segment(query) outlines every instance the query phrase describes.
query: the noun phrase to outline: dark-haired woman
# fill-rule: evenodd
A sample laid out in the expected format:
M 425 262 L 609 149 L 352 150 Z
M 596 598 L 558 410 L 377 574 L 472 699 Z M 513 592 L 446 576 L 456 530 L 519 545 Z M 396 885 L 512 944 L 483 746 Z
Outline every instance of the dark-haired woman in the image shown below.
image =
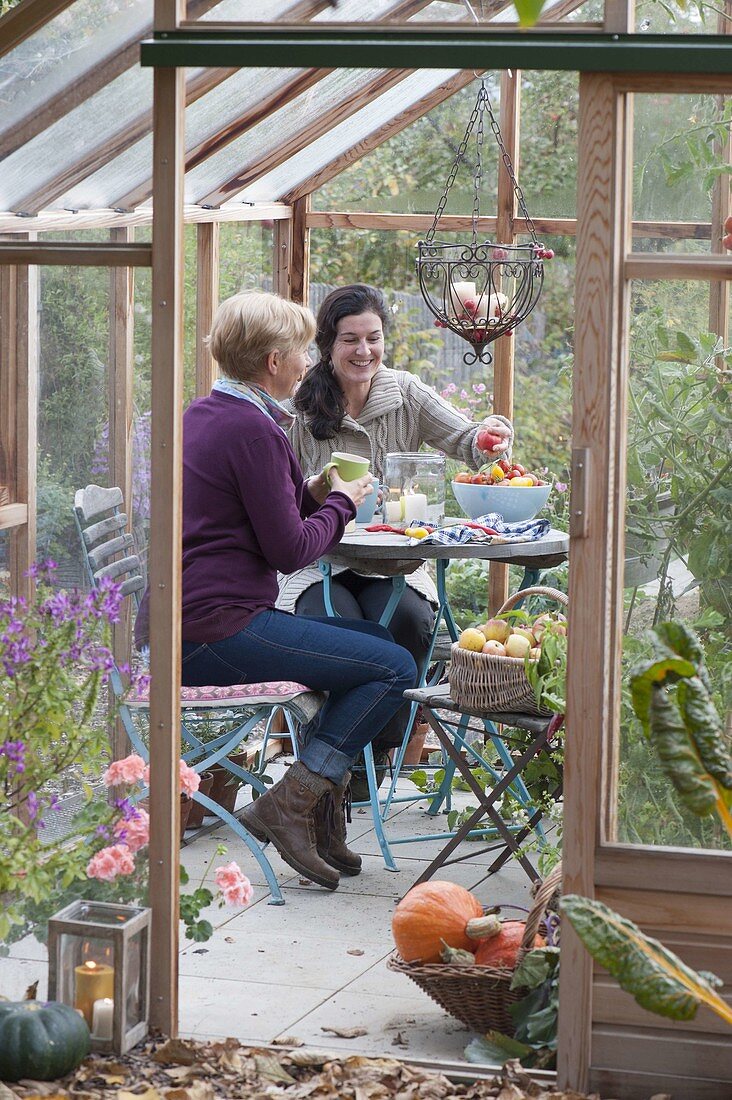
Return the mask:
M 318 310 L 316 342 L 320 359 L 306 375 L 290 404 L 297 417 L 289 438 L 306 475 L 320 471 L 334 449 L 368 457 L 374 474 L 383 480 L 386 453 L 417 452 L 424 443 L 476 469 L 487 460 L 476 444 L 477 433 L 485 426 L 503 438 L 498 452 L 509 449 L 514 436 L 510 421 L 495 415 L 478 424 L 471 421 L 412 373 L 384 365 L 384 337 L 389 315 L 382 292 L 366 284 L 353 284 L 330 292 Z M 389 628 L 394 639 L 411 653 L 420 668 L 426 656 L 437 602 L 436 587 L 424 566 L 407 577 L 407 586 Z M 386 578 L 334 568 L 333 605 L 342 617 L 378 621 L 392 589 Z M 321 615 L 325 612 L 321 577 L 315 565 L 288 576 L 282 582 L 277 607 L 300 614 Z M 373 742 L 374 750 L 384 750 L 402 743 L 408 704 L 391 719 Z

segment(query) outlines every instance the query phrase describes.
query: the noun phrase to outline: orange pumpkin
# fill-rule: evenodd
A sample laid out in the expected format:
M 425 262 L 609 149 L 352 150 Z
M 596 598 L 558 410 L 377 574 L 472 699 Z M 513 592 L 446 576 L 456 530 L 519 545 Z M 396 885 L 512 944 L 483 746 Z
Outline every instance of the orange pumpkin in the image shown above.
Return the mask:
M 475 958 L 476 964 L 498 968 L 515 968 L 525 929 L 525 922 L 512 920 L 502 922 L 501 929 L 497 936 L 479 942 L 476 951 Z M 533 947 L 542 947 L 546 945 L 545 939 L 537 933 L 534 939 Z
M 483 907 L 476 897 L 456 883 L 437 880 L 419 884 L 412 888 L 398 904 L 392 920 L 393 937 L 400 955 L 407 962 L 417 960 L 426 963 L 440 962 L 443 946 L 475 951 L 476 937 L 485 934 L 481 930 L 484 923 L 488 927 L 496 917 L 483 917 Z

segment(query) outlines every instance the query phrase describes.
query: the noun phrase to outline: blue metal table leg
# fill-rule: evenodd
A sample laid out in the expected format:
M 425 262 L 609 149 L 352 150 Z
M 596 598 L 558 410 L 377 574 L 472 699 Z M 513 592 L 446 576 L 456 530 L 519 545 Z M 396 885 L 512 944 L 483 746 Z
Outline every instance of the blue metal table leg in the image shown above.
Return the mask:
M 332 569 L 330 563 L 320 559 L 318 562 L 318 567 L 323 577 L 323 595 L 326 614 L 330 617 L 338 617 L 338 613 L 335 610 L 332 601 L 332 591 L 331 587 L 332 575 Z

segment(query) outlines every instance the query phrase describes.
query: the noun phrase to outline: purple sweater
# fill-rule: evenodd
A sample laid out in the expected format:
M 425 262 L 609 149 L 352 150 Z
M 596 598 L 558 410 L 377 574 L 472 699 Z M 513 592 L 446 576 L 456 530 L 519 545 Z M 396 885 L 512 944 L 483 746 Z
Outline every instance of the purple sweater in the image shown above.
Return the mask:
M 308 565 L 341 540 L 345 526 L 357 511 L 349 496 L 333 491 L 321 507 L 309 492 L 296 457 L 284 432 L 251 402 L 217 391 L 208 397 L 194 401 L 184 413 L 183 486 L 182 638 L 187 641 L 214 642 L 234 635 L 259 611 L 274 608 L 278 592 L 277 571 L 287 574 Z M 141 606 L 136 627 L 137 644 L 144 644 L 146 608 Z

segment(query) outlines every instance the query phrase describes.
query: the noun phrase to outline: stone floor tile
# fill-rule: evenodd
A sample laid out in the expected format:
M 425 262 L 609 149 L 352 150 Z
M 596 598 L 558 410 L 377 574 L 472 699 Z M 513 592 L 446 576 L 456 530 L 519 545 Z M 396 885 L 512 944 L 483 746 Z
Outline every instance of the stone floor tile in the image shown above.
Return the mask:
M 383 946 L 370 944 L 351 944 L 350 940 L 323 939 L 314 935 L 312 929 L 302 934 L 258 929 L 254 933 L 241 922 L 236 930 L 229 925 L 217 930 L 212 938 L 206 943 L 189 947 L 181 954 L 179 962 L 181 975 L 231 979 L 235 976 L 280 987 L 270 995 L 275 1002 L 283 997 L 282 987 L 296 986 L 320 988 L 335 992 L 371 968 L 383 956 Z
M 463 1051 L 472 1034 L 414 986 L 414 994 L 387 997 L 346 989 L 329 998 L 281 1033 L 296 1036 L 308 1045 L 356 1054 L 424 1057 L 434 1059 L 463 1060 Z M 367 1034 L 351 1039 L 340 1038 L 323 1032 L 323 1028 L 364 1028 Z
M 284 996 L 282 988 L 262 982 L 182 975 L 180 981 L 180 1034 L 184 1037 L 207 1038 L 234 1037 L 245 1043 L 269 1042 L 278 1034 L 291 1031 L 297 1021 L 312 1011 L 330 995 L 328 990 L 291 985 Z

